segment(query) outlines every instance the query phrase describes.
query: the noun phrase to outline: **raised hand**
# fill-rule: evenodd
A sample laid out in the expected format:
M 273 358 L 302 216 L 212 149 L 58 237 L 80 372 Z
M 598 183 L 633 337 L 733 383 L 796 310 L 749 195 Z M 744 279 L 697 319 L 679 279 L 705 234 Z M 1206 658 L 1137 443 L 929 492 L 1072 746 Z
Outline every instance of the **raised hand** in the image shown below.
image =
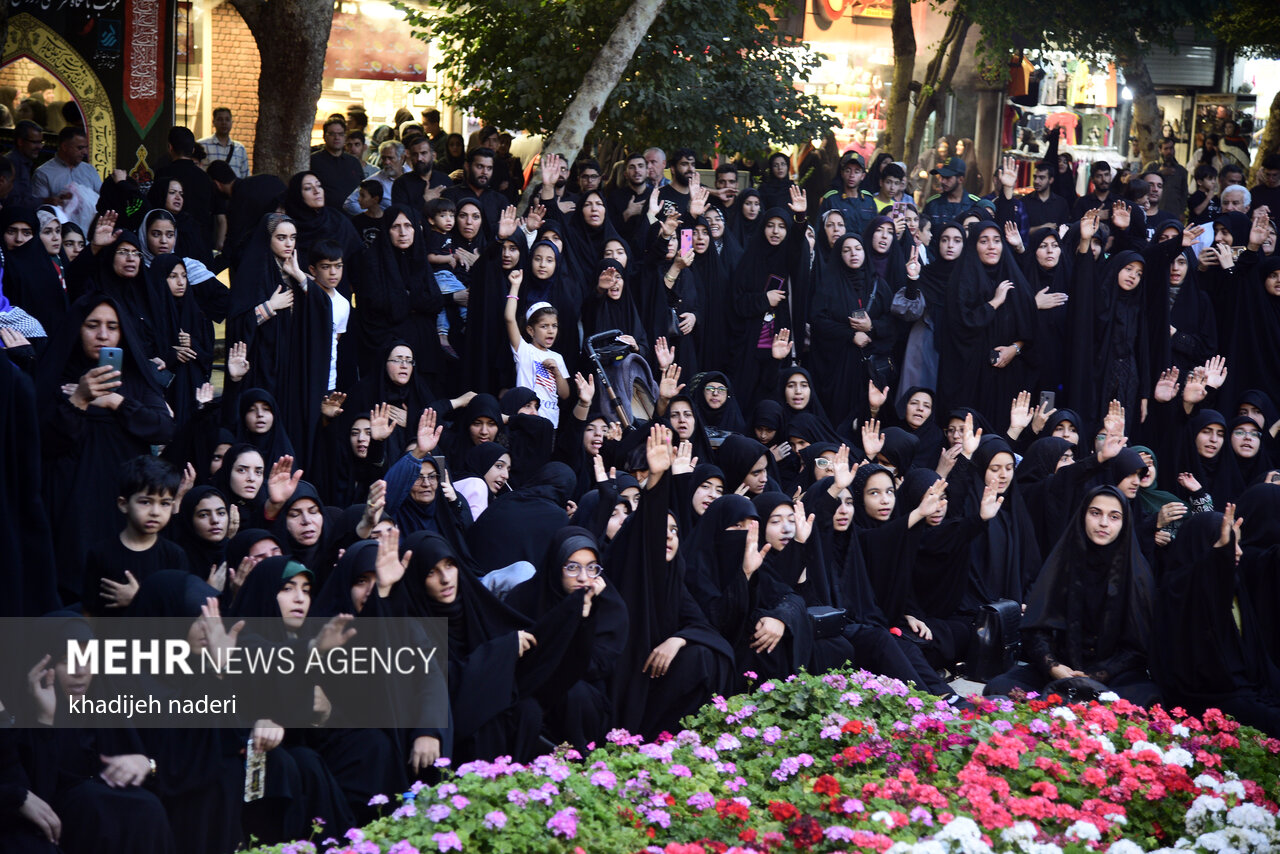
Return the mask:
M 1023 389 L 1011 403 L 1010 418 L 1010 435 L 1016 430 L 1020 433 L 1031 424 L 1034 412 L 1031 402 L 1031 395 L 1029 391 Z
M 1038 435 L 1042 432 L 1049 418 L 1056 412 L 1056 408 L 1050 408 L 1048 402 L 1045 401 L 1036 407 L 1034 412 L 1031 426 L 1034 433 Z
M 707 209 L 710 193 L 706 187 L 691 188 L 689 208 L 689 214 L 696 219 L 704 214 Z
M 948 483 L 944 480 L 938 480 L 933 483 L 923 496 L 916 510 L 921 518 L 927 518 L 941 511 L 945 506 L 946 501 L 945 494 Z
M 996 492 L 994 488 L 990 486 L 985 486 L 980 502 L 979 509 L 980 518 L 984 521 L 989 521 L 997 515 L 1002 506 L 1004 500 L 1003 496 Z
M 1011 221 L 1004 223 L 1003 230 L 1006 242 L 1016 253 L 1021 254 L 1024 250 L 1024 244 L 1019 230 L 1016 224 Z
M 1236 504 L 1228 503 L 1224 509 L 1219 538 L 1214 544 L 1215 549 L 1231 545 L 1233 536 L 1239 541 L 1241 526 L 1244 520 L 1235 518 Z
M 972 413 L 966 414 L 962 431 L 961 450 L 966 458 L 971 457 L 978 447 L 983 432 L 981 428 L 974 430 Z
M 1083 254 L 1091 250 L 1090 243 L 1097 232 L 1100 221 L 1101 213 L 1100 209 L 1095 208 L 1087 212 L 1081 217 L 1079 231 L 1080 241 L 1079 252 Z
M 686 386 L 679 382 L 682 370 L 678 364 L 672 363 L 663 370 L 659 386 L 659 398 L 668 401 L 678 395 Z
M 523 279 L 523 271 L 517 267 L 508 273 L 508 279 L 511 295 L 518 295 Z
M 592 459 L 594 474 L 596 483 L 603 483 L 616 479 L 616 468 L 611 468 L 606 470 L 602 454 L 595 454 Z
M 918 255 L 918 247 L 913 244 L 906 265 L 906 270 L 908 278 L 913 281 L 918 279 L 920 275 L 922 267 Z
M 1166 403 L 1175 399 L 1178 389 L 1179 368 L 1171 366 L 1162 372 L 1155 386 L 1154 395 L 1155 400 L 1162 403 Z
M 517 227 L 518 213 L 516 206 L 506 206 L 500 214 L 498 225 L 497 236 L 499 240 L 505 240 L 515 233 Z
M 197 403 L 198 407 L 202 407 L 212 402 L 214 398 L 214 387 L 211 383 L 206 382 L 196 389 L 194 397 Z
M 674 457 L 672 445 L 672 431 L 664 425 L 656 424 L 651 427 L 646 442 L 646 455 L 648 463 L 650 477 L 655 483 L 657 478 L 671 469 Z
M 181 480 L 174 501 L 174 508 L 180 506 L 183 498 L 194 486 L 196 482 L 197 474 L 195 467 L 191 462 L 187 462 L 183 468 Z
M 1123 435 L 1125 432 L 1126 415 L 1123 407 L 1118 400 L 1113 399 L 1108 406 L 1108 410 L 1103 420 L 1104 431 L 1109 435 Z
M 880 432 L 880 422 L 874 418 L 870 418 L 863 423 L 861 429 L 861 435 L 864 454 L 868 460 L 874 460 L 883 448 L 885 440 L 884 434 Z
M 675 361 L 675 353 L 674 349 L 670 347 L 665 336 L 659 336 L 656 340 L 654 346 L 655 356 L 660 368 L 664 370 Z
M 1188 493 L 1193 495 L 1202 491 L 1203 487 L 1195 476 L 1191 473 L 1183 472 L 1178 475 L 1177 480 L 1180 486 L 1182 486 Z
M 1003 280 L 997 287 L 992 299 L 988 301 L 989 305 L 994 309 L 1000 308 L 1005 302 L 1009 293 L 1015 288 L 1014 284 L 1009 280 Z
M 1010 156 L 1006 156 L 1002 159 L 1001 168 L 998 175 L 1001 187 L 1010 190 L 1008 197 L 1011 197 L 1012 191 L 1016 188 L 1017 184 L 1018 167 L 1016 158 Z
M 1124 230 L 1128 228 L 1131 220 L 1131 210 L 1124 201 L 1117 199 L 1113 204 L 1111 210 L 1111 221 L 1113 226 L 1117 229 Z
M 342 413 L 342 406 L 348 396 L 342 392 L 334 391 L 329 393 L 322 399 L 321 406 L 321 414 L 327 420 L 332 420 Z
M 887 386 L 883 389 L 878 388 L 873 380 L 869 380 L 868 385 L 868 402 L 872 412 L 877 412 L 886 404 L 891 387 Z
M 1195 245 L 1199 237 L 1204 231 L 1203 226 L 1195 225 L 1184 229 L 1182 235 L 1182 244 L 1183 248 L 1190 248 Z
M 443 425 L 437 425 L 437 415 L 434 409 L 427 407 L 420 417 L 417 429 L 417 451 L 415 455 L 421 460 L 431 453 L 438 445 L 443 429 Z
M 589 375 L 585 378 L 580 372 L 575 374 L 574 380 L 577 390 L 579 404 L 589 409 L 595 394 L 594 375 Z
M 962 445 L 956 445 L 943 450 L 940 456 L 938 464 L 935 466 L 935 470 L 941 477 L 946 478 L 948 477 L 962 451 Z
M 267 490 L 269 502 L 274 505 L 281 506 L 291 498 L 303 476 L 303 471 L 292 472 L 294 458 L 289 455 L 283 455 L 273 464 L 267 480 Z
M 834 459 L 832 468 L 833 478 L 833 486 L 836 493 L 850 487 L 854 479 L 856 468 L 850 468 L 850 448 L 842 443 Z
M 807 211 L 807 192 L 801 189 L 793 183 L 790 188 L 790 200 L 788 206 L 791 211 L 798 216 L 803 216 Z
M 672 463 L 671 470 L 673 475 L 688 474 L 692 473 L 698 464 L 698 459 L 693 456 L 693 448 L 692 443 L 686 440 L 679 443 L 676 449 L 675 457 Z
M 386 598 L 392 587 L 402 579 L 412 557 L 412 551 L 406 552 L 402 557 L 399 553 L 400 532 L 397 527 L 392 526 L 379 532 L 376 537 L 378 545 L 375 566 L 379 596 Z
M 1194 406 L 1204 400 L 1207 395 L 1207 374 L 1204 367 L 1198 367 L 1193 369 L 1186 379 L 1183 390 L 1183 403 Z
M 1269 237 L 1269 219 L 1267 210 L 1259 209 L 1254 211 L 1248 239 L 1248 248 L 1256 252 Z
M 814 514 L 806 514 L 805 508 L 802 499 L 796 498 L 793 503 L 796 518 L 795 527 L 796 525 L 794 540 L 798 543 L 805 543 L 808 539 L 812 531 L 816 518 Z
M 233 344 L 227 349 L 226 368 L 228 378 L 235 382 L 241 381 L 248 372 L 250 367 L 247 357 L 247 342 L 240 341 Z
M 779 462 L 791 454 L 791 448 L 789 442 L 780 442 L 770 447 L 770 451 L 775 460 Z
M 611 421 L 606 429 L 605 441 L 610 442 L 617 443 L 621 441 L 623 437 L 623 430 L 621 422 L 617 421 Z
M 771 548 L 770 544 L 766 543 L 762 546 L 757 546 L 759 527 L 759 520 L 752 519 L 747 522 L 747 535 L 744 549 L 743 566 L 744 575 L 749 579 L 759 570 L 763 563 L 764 558 Z
M 101 214 L 91 236 L 91 246 L 94 251 L 110 245 L 114 242 L 121 232 L 120 230 L 115 228 L 118 218 L 117 212 L 109 209 Z
M 1099 462 L 1105 462 L 1116 457 L 1119 453 L 1127 444 L 1128 438 L 1122 434 L 1116 434 L 1108 433 L 1097 453 Z
M 781 361 L 786 358 L 790 354 L 792 345 L 791 338 L 791 330 L 787 328 L 783 328 L 779 333 L 774 336 L 771 347 L 771 354 L 773 359 Z
M 1207 361 L 1204 367 L 1206 379 L 1206 383 L 1209 388 L 1217 389 L 1221 388 L 1224 383 L 1227 376 L 1227 369 L 1225 357 L 1216 354 Z
M 378 479 L 370 485 L 362 518 L 357 526 L 357 535 L 363 538 L 367 538 L 382 517 L 386 503 L 386 490 L 387 486 L 385 480 Z
M 371 440 L 376 441 L 384 441 L 390 437 L 394 428 L 392 424 L 389 404 L 384 402 L 373 406 L 370 413 L 370 424 Z

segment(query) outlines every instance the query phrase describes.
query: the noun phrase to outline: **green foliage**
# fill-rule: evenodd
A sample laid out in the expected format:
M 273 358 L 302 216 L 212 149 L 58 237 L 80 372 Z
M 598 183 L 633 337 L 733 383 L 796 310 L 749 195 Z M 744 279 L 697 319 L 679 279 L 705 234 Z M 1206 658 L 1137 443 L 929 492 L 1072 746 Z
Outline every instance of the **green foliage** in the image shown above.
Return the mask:
M 1209 26 L 1225 45 L 1246 56 L 1268 58 L 1280 58 L 1280 5 L 1271 0 L 1239 0 L 1228 7 L 1221 8 L 1211 19 Z
M 792 82 L 807 80 L 820 60 L 799 42 L 777 34 L 766 9 L 752 0 L 734 0 L 711 9 L 699 0 L 667 0 L 596 121 L 593 138 L 667 147 L 687 146 L 709 151 L 718 143 L 724 150 L 763 154 L 772 143 L 795 143 L 817 137 L 838 122 L 812 97 L 799 92 Z M 504 126 L 548 133 L 554 130 L 591 64 L 632 0 L 566 1 L 522 0 L 474 6 L 464 0 L 442 0 L 431 14 L 397 3 L 419 38 L 436 40 L 444 46 L 437 70 L 448 72 L 461 87 L 444 95 L 446 101 Z

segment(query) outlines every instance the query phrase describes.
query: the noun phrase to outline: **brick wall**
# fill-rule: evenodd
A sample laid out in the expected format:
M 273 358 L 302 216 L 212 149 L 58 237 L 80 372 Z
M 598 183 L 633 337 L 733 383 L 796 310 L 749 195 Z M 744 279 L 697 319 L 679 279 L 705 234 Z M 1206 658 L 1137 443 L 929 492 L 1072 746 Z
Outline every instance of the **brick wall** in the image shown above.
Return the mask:
M 220 3 L 212 11 L 212 82 L 211 103 L 213 108 L 225 106 L 232 110 L 234 121 L 232 136 L 246 145 L 252 171 L 255 130 L 258 114 L 258 82 L 260 71 L 260 59 L 256 43 L 239 14 L 230 3 Z

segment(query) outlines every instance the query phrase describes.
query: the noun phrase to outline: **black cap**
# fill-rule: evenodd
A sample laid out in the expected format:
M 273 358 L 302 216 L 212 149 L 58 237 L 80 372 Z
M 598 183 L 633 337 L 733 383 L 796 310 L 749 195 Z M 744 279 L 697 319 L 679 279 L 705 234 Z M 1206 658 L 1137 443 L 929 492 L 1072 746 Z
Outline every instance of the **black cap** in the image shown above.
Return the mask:
M 953 156 L 948 158 L 940 167 L 931 170 L 931 174 L 937 175 L 940 177 L 952 177 L 965 175 L 966 171 L 966 165 L 963 159 L 958 157 Z

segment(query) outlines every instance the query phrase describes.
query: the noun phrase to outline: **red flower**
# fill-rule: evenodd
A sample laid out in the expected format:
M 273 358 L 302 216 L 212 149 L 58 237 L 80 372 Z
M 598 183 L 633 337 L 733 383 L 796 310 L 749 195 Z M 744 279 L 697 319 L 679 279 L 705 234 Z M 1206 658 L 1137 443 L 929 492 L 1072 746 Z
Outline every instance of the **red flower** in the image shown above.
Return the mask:
M 807 849 L 817 844 L 823 840 L 823 831 L 821 825 L 813 818 L 809 816 L 802 816 L 794 821 L 787 829 L 787 833 L 792 839 L 794 847 L 798 849 Z
M 798 808 L 788 803 L 777 801 L 771 801 L 768 806 L 769 811 L 773 818 L 777 821 L 785 823 L 795 819 L 799 814 Z
M 818 778 L 815 782 L 813 791 L 817 794 L 828 795 L 837 795 L 841 793 L 841 787 L 839 781 L 829 774 L 824 774 Z
M 840 728 L 842 732 L 856 735 L 862 733 L 864 726 L 863 721 L 854 719 L 847 722 Z
M 748 828 L 739 832 L 738 836 L 739 840 L 748 843 L 755 843 L 757 836 L 757 831 L 752 828 Z
M 663 850 L 665 854 L 705 854 L 705 850 L 702 845 L 695 843 L 682 844 L 680 843 L 669 843 Z

